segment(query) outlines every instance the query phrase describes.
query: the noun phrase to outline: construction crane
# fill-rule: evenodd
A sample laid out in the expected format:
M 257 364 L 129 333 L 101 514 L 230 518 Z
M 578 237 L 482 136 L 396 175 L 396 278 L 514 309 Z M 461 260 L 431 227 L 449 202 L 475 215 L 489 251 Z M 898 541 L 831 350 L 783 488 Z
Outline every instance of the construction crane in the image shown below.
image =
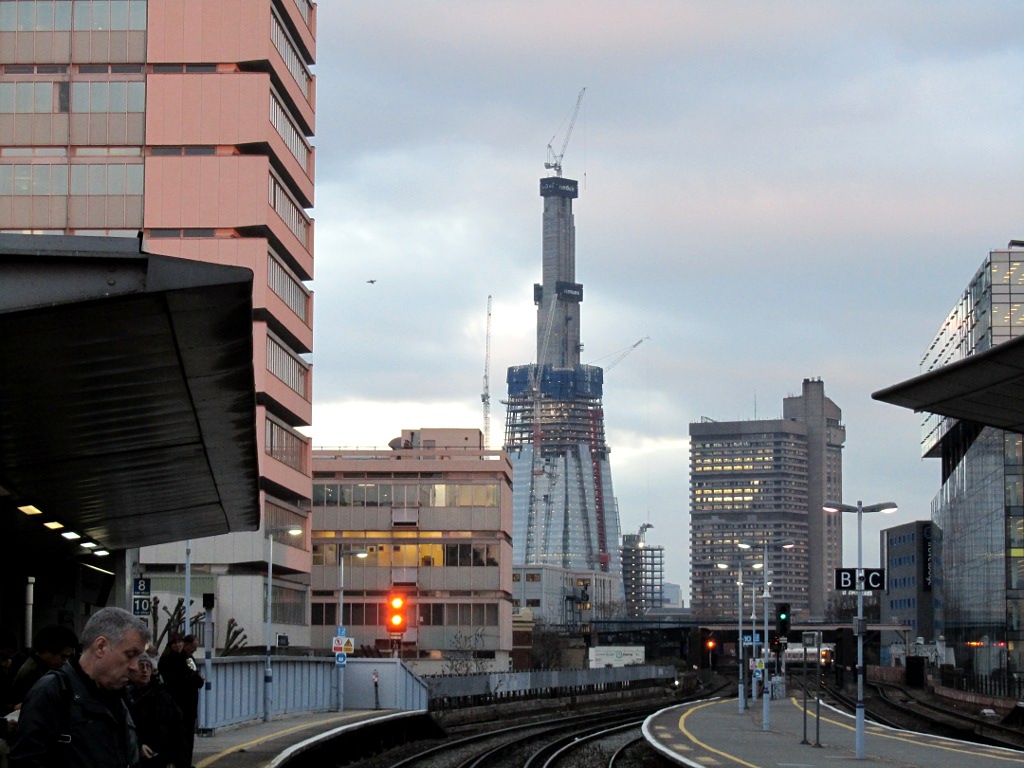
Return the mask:
M 566 133 L 559 152 L 556 154 L 552 147 L 552 142 L 556 141 L 554 135 L 547 146 L 548 158 L 544 165 L 547 170 L 553 170 L 556 176 L 562 177 L 562 159 L 566 151 L 582 101 L 587 87 L 583 87 L 579 93 L 576 103 L 571 115 Z
M 651 338 L 648 336 L 644 336 L 629 347 L 618 354 L 608 365 L 604 366 L 604 371 L 606 372 L 610 370 L 619 363 L 642 343 Z
M 488 449 L 490 445 L 490 404 L 489 381 L 489 371 L 491 351 L 491 340 L 492 296 L 488 294 L 487 301 L 485 359 L 481 399 L 483 410 L 484 444 L 484 448 Z

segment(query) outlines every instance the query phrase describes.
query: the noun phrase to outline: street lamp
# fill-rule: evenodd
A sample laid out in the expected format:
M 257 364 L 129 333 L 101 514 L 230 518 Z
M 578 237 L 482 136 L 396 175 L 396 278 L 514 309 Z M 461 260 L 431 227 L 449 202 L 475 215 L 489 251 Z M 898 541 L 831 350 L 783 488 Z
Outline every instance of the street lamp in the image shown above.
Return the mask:
M 744 666 L 743 621 L 743 588 L 744 584 L 742 578 L 742 552 L 736 554 L 738 610 L 738 634 L 737 638 L 738 654 L 738 710 L 741 715 L 746 711 L 745 676 Z M 737 542 L 736 546 L 740 549 L 750 549 L 751 545 L 746 542 Z M 717 563 L 716 567 L 723 570 L 731 567 L 731 563 Z
M 369 553 L 364 549 L 352 550 L 347 552 L 342 550 L 342 545 L 338 544 L 339 564 L 339 585 L 338 590 L 337 617 L 339 636 L 344 627 L 343 622 L 344 589 L 345 579 L 344 562 L 346 557 L 355 557 L 361 559 L 367 558 Z M 344 667 L 338 666 L 338 711 L 344 711 Z
M 763 561 L 764 565 L 763 576 L 764 588 L 762 597 L 764 602 L 764 618 L 765 668 L 762 673 L 764 683 L 768 682 L 767 646 L 769 625 L 768 615 L 769 611 L 769 600 L 771 596 L 769 588 L 771 583 L 768 579 L 769 572 L 767 568 L 769 547 L 767 536 L 763 542 Z M 770 702 L 772 693 L 769 685 L 762 691 L 762 731 L 770 731 Z M 788 539 L 776 543 L 774 548 L 781 549 L 792 549 L 795 545 L 795 541 Z M 780 639 L 780 653 L 782 645 Z
M 823 506 L 824 511 L 832 513 L 855 513 L 857 517 L 857 558 L 856 579 L 857 601 L 856 633 L 857 637 L 857 690 L 855 734 L 855 751 L 857 759 L 862 759 L 864 755 L 865 721 L 863 690 L 864 677 L 863 638 L 866 627 L 863 614 L 864 574 L 862 559 L 862 516 L 867 513 L 891 513 L 897 511 L 898 507 L 894 502 L 885 502 L 865 506 L 859 499 L 855 507 L 837 502 L 826 502 Z
M 272 636 L 272 608 L 273 536 L 279 533 L 286 533 L 291 536 L 298 536 L 304 533 L 303 527 L 295 525 L 270 527 L 263 533 L 268 542 L 268 567 L 265 600 L 266 625 L 265 630 L 265 667 L 263 704 L 264 708 L 263 717 L 264 722 L 270 722 L 272 718 L 272 683 L 273 675 L 271 662 Z

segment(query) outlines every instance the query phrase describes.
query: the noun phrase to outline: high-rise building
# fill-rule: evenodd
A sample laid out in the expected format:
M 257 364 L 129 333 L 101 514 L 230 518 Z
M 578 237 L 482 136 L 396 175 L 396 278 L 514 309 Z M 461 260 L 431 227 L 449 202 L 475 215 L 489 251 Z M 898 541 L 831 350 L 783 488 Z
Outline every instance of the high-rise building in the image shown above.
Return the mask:
M 929 415 L 923 421 L 922 456 L 941 459 L 941 488 L 932 501 L 931 520 L 942 531 L 941 548 L 942 585 L 935 630 L 955 652 L 958 665 L 966 664 L 980 674 L 1009 665 L 1018 670 L 1024 662 L 1024 461 L 1022 435 L 948 417 Z M 946 318 L 920 363 L 923 374 L 982 353 L 1024 332 L 1024 242 L 1012 241 L 1007 248 L 989 253 Z
M 603 369 L 580 363 L 580 307 L 583 291 L 575 276 L 575 233 L 572 202 L 578 195 L 578 181 L 557 176 L 540 179 L 540 193 L 543 198 L 543 283 L 534 285 L 534 299 L 537 306 L 537 363 L 508 368 L 508 392 L 505 444 L 514 466 L 514 509 L 513 524 L 514 556 L 516 564 L 545 564 L 563 568 L 599 570 L 619 578 L 619 515 L 613 491 L 602 404 Z
M 846 438 L 840 410 L 825 394 L 821 379 L 804 379 L 801 395 L 783 398 L 783 419 L 720 422 L 707 419 L 690 424 L 690 466 L 691 606 L 697 615 L 728 617 L 737 615 L 737 580 L 748 586 L 765 578 L 752 567 L 762 562 L 765 542 L 768 546 L 767 570 L 775 600 L 790 602 L 793 611 L 814 619 L 826 617 L 833 585 L 830 576 L 841 562 L 842 542 L 841 521 L 822 512 L 823 502 L 842 497 L 842 448 Z
M 268 531 L 306 525 L 311 487 L 308 439 L 297 430 L 311 422 L 311 368 L 303 358 L 312 348 L 312 294 L 305 284 L 313 275 L 313 222 L 306 210 L 313 205 L 315 80 L 310 70 L 315 56 L 316 6 L 307 0 L 0 0 L 0 202 L 0 232 L 140 237 L 147 252 L 248 267 L 254 272 L 253 328 L 257 424 L 263 532 L 192 540 L 188 559 L 184 544 L 143 548 L 137 574 L 152 576 L 152 591 L 171 604 L 185 594 L 185 559 L 194 567 L 189 587 L 198 613 L 202 593 L 214 593 L 221 616 L 234 616 L 253 643 L 262 644 Z M 289 634 L 293 645 L 308 645 L 308 534 L 274 539 L 273 634 Z M 217 626 L 218 644 L 224 640 L 225 625 Z
M 880 609 L 880 624 L 885 625 L 901 625 L 906 627 L 906 635 L 890 630 L 882 631 L 880 641 L 883 649 L 895 642 L 904 642 L 908 635 L 911 641 L 921 636 L 927 642 L 934 642 L 937 638 L 935 616 L 939 604 L 940 582 L 938 548 L 941 541 L 941 533 L 931 521 L 915 521 L 880 531 L 881 562 L 886 574 L 885 590 L 879 595 Z
M 342 624 L 357 646 L 390 655 L 393 647 L 422 673 L 459 673 L 508 670 L 512 647 L 511 467 L 504 452 L 486 449 L 480 430 L 425 429 L 407 430 L 387 448 L 379 450 L 320 449 L 314 450 L 312 609 L 313 646 L 329 650 L 337 626 Z M 387 600 L 395 594 L 406 599 L 406 630 L 392 635 L 385 624 Z
M 631 618 L 641 618 L 653 609 L 660 609 L 664 604 L 663 592 L 664 572 L 664 547 L 650 544 L 646 541 L 646 531 L 652 527 L 649 523 L 643 523 L 637 534 L 624 534 L 621 550 L 621 556 L 623 583 L 627 616 Z

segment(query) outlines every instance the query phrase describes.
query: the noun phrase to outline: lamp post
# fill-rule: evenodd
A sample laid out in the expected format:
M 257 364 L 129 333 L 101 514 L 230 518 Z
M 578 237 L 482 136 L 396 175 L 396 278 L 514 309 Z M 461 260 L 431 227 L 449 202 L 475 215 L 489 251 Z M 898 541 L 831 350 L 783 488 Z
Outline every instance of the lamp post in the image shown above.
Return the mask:
M 763 572 L 764 582 L 763 599 L 764 616 L 765 668 L 762 674 L 766 683 L 768 678 L 767 644 L 769 625 L 768 617 L 769 611 L 769 601 L 771 596 L 769 587 L 771 583 L 768 579 L 769 572 L 767 568 L 769 547 L 767 536 L 763 543 L 763 558 L 764 568 Z M 762 731 L 770 731 L 771 716 L 770 703 L 772 693 L 770 687 L 765 687 L 762 693 Z M 792 549 L 796 543 L 792 540 L 788 539 L 776 543 L 775 548 L 782 549 Z
M 751 621 L 752 633 L 752 648 L 751 659 L 754 664 L 756 671 L 756 664 L 758 657 L 757 617 L 756 612 L 757 602 L 756 583 L 756 579 L 752 579 L 751 589 L 752 607 Z M 758 688 L 752 674 L 751 693 L 752 702 L 758 700 Z M 765 572 L 765 566 L 766 560 L 761 563 L 755 563 L 750 567 L 754 570 L 761 570 L 763 575 Z
M 345 579 L 344 561 L 346 557 L 367 558 L 369 553 L 364 549 L 343 552 L 339 543 L 338 547 L 339 563 L 339 579 L 337 613 L 339 635 L 344 627 L 343 620 L 344 591 Z M 338 674 L 338 711 L 344 711 L 344 667 L 339 666 L 337 670 Z
M 736 557 L 737 579 L 737 592 L 738 634 L 737 638 L 738 654 L 738 712 L 742 715 L 746 710 L 745 678 L 744 661 L 743 626 L 743 588 L 744 584 L 742 578 L 742 553 L 737 552 Z M 737 542 L 736 546 L 741 549 L 751 549 L 751 544 L 744 542 Z M 731 567 L 731 563 L 717 563 L 716 568 L 727 569 Z
M 894 502 L 885 502 L 865 506 L 859 499 L 855 507 L 837 502 L 826 502 L 823 506 L 824 511 L 832 513 L 855 513 L 857 517 L 857 556 L 856 579 L 857 603 L 856 631 L 857 639 L 857 691 L 855 733 L 855 752 L 857 760 L 864 758 L 865 720 L 863 690 L 864 676 L 863 639 L 866 628 L 863 613 L 864 575 L 862 557 L 862 523 L 863 513 L 894 513 L 898 508 Z
M 272 718 L 272 684 L 273 676 L 271 659 L 272 643 L 272 589 L 273 567 L 273 538 L 275 534 L 286 532 L 292 536 L 302 535 L 304 531 L 302 527 L 295 525 L 270 527 L 263 533 L 268 542 L 268 565 L 265 601 L 266 624 L 265 629 L 265 672 L 264 677 L 263 718 L 264 722 L 270 722 Z

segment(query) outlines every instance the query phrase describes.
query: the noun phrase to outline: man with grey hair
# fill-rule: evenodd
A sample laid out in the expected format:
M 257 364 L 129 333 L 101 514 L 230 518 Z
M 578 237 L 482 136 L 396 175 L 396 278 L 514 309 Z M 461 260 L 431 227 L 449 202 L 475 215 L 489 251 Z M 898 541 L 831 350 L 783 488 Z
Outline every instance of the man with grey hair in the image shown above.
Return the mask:
M 100 610 L 89 619 L 81 635 L 82 653 L 79 658 L 69 660 L 59 669 L 47 673 L 32 687 L 24 701 L 9 758 L 11 768 L 54 766 L 73 768 L 92 768 L 96 766 L 128 767 L 137 765 L 140 759 L 134 724 L 122 697 L 122 690 L 129 680 L 129 670 L 137 670 L 137 659 L 144 651 L 151 634 L 144 622 L 123 609 L 108 607 Z

